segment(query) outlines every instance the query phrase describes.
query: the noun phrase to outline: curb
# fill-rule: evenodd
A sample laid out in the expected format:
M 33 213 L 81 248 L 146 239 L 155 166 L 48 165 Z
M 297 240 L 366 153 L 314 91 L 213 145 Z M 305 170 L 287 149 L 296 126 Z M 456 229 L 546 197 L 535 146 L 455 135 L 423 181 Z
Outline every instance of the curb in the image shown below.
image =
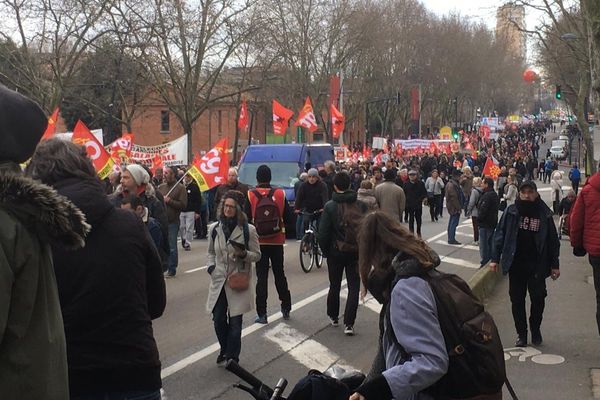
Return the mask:
M 494 272 L 487 265 L 480 269 L 469 279 L 468 283 L 472 290 L 475 295 L 480 301 L 484 302 L 488 296 L 492 293 L 496 285 L 502 278 L 502 273 L 499 265 L 498 271 Z

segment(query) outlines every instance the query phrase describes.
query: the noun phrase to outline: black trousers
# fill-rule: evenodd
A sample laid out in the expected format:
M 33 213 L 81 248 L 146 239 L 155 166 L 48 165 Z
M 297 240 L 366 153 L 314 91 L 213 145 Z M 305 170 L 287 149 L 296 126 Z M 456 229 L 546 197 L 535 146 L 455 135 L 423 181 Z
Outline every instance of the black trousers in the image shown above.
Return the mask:
M 529 326 L 532 331 L 539 330 L 541 325 L 547 292 L 546 287 L 545 278 L 536 276 L 534 272 L 529 272 L 528 267 L 520 265 L 512 265 L 509 272 L 509 294 L 512 305 L 512 311 L 515 327 L 518 335 L 527 335 L 526 295 L 529 294 L 531 304 L 529 320 Z
M 414 226 L 415 220 L 417 226 L 416 228 L 417 234 L 420 238 L 421 234 L 422 216 L 422 207 L 416 207 L 418 208 L 413 208 L 406 210 L 408 211 L 409 219 L 409 229 L 411 233 L 415 232 Z
M 589 256 L 589 261 L 592 266 L 593 270 L 594 285 L 596 294 L 596 304 L 597 308 L 596 315 L 596 319 L 598 330 L 600 335 L 600 257 Z
M 338 318 L 340 306 L 340 299 L 341 281 L 345 270 L 347 280 L 348 292 L 343 319 L 344 325 L 353 326 L 355 321 L 359 302 L 360 279 L 358 271 L 358 259 L 357 255 L 343 256 L 330 255 L 327 259 L 330 286 L 327 298 L 327 315 L 332 318 Z
M 272 268 L 275 281 L 275 285 L 281 302 L 281 310 L 291 311 L 291 296 L 284 270 L 284 252 L 283 245 L 260 245 L 262 255 L 256 266 L 257 281 L 256 286 L 256 311 L 259 316 L 266 315 L 267 311 L 269 262 Z

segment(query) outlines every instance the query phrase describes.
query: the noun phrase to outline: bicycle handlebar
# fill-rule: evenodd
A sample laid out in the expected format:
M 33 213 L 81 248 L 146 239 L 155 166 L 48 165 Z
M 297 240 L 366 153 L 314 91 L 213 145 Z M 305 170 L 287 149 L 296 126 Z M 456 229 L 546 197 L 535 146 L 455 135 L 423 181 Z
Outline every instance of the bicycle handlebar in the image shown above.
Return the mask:
M 252 386 L 252 395 L 257 399 L 270 399 L 274 392 L 274 390 L 269 387 L 253 375 L 248 371 L 241 367 L 238 363 L 233 360 L 229 360 L 226 365 L 225 368 Z

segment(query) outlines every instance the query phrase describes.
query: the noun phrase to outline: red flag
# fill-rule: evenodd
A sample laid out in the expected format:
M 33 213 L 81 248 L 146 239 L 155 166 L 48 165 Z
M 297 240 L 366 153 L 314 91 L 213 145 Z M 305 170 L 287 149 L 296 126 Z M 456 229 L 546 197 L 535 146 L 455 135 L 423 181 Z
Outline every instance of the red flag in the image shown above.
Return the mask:
M 311 103 L 310 97 L 307 97 L 304 105 L 298 116 L 296 121 L 295 126 L 300 126 L 306 128 L 311 132 L 314 132 L 318 127 Z
M 337 109 L 333 103 L 330 106 L 330 116 L 332 129 L 333 137 L 337 139 L 343 131 L 345 126 L 345 119 L 342 113 Z
M 72 142 L 76 144 L 85 146 L 88 156 L 91 160 L 97 172 L 98 176 L 102 179 L 106 178 L 111 173 L 114 162 L 113 160 L 105 149 L 89 130 L 82 121 L 78 121 L 73 129 Z
M 479 129 L 479 133 L 481 138 L 488 140 L 489 140 L 490 136 L 490 130 L 489 126 L 485 125 L 482 125 Z
M 110 146 L 112 158 L 118 163 L 122 161 L 127 161 L 130 157 L 133 144 L 134 135 L 131 133 L 127 133 L 122 135 L 119 139 L 115 140 Z
M 280 136 L 284 136 L 288 127 L 289 119 L 294 115 L 293 111 L 286 108 L 274 99 L 272 103 L 273 113 L 273 129 L 274 135 Z
M 374 160 L 374 164 L 376 165 L 380 165 L 382 162 L 382 157 L 383 153 L 381 152 L 380 152 L 375 156 Z
M 150 169 L 153 175 L 157 174 L 156 173 L 156 170 L 160 168 L 163 168 L 163 164 L 161 156 L 158 153 L 154 155 Z
M 228 146 L 228 136 L 218 142 L 213 149 L 212 149 L 201 158 L 195 157 L 191 166 L 188 172 L 196 181 L 201 191 L 206 191 L 226 181 L 229 169 Z
M 56 128 L 56 123 L 58 119 L 59 112 L 59 108 L 57 107 L 48 119 L 48 122 L 47 127 L 41 139 L 42 140 L 46 140 L 51 138 L 54 136 Z
M 402 157 L 403 153 L 403 151 L 402 144 L 398 143 L 396 146 L 395 151 L 397 157 Z
M 497 179 L 501 171 L 498 165 L 492 160 L 493 159 L 488 157 L 484 166 L 483 173 L 484 176 L 489 176 L 493 178 L 495 180 Z
M 242 102 L 239 115 L 238 122 L 238 128 L 240 129 L 247 130 L 249 125 L 249 117 L 246 100 L 244 99 Z

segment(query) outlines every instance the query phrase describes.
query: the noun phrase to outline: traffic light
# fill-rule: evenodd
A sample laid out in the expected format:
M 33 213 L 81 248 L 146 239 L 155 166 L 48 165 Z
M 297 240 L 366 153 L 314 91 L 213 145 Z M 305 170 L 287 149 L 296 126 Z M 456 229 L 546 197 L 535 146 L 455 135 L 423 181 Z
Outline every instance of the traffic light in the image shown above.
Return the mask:
M 560 100 L 562 99 L 562 94 L 561 85 L 556 85 L 555 99 Z
M 458 131 L 454 130 L 452 133 L 453 138 L 455 142 L 457 142 L 459 137 L 459 135 Z

